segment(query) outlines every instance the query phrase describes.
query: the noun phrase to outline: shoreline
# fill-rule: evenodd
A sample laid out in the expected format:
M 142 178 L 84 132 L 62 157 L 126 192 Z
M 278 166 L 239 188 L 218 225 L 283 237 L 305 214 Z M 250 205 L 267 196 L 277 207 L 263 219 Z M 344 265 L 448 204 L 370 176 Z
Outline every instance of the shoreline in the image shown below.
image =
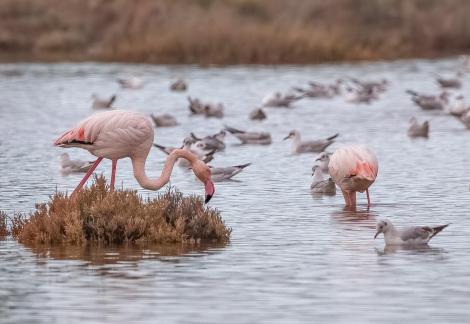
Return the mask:
M 470 52 L 466 53 L 462 52 L 456 52 L 454 53 L 446 53 L 433 55 L 411 56 L 383 57 L 379 58 L 365 59 L 329 60 L 306 62 L 283 62 L 279 63 L 261 62 L 220 63 L 177 62 L 176 63 L 169 60 L 149 61 L 125 60 L 110 60 L 86 57 L 87 58 L 77 58 L 65 57 L 60 59 L 32 58 L 26 58 L 12 59 L 6 58 L 0 54 L 0 64 L 4 65 L 11 64 L 84 64 L 88 63 L 93 64 L 119 64 L 142 65 L 188 66 L 192 65 L 202 68 L 218 68 L 242 66 L 306 66 L 329 65 L 347 65 L 383 63 L 387 63 L 401 61 L 426 60 L 432 61 L 435 60 L 457 60 L 462 56 L 470 56 Z

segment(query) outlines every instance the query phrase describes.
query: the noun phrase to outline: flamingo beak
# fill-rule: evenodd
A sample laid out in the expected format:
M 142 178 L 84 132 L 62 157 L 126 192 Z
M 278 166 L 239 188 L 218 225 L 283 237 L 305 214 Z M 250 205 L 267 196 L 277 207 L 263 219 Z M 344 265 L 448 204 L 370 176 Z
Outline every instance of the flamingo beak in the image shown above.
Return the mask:
M 215 192 L 215 187 L 212 181 L 211 180 L 207 180 L 205 183 L 205 193 L 206 195 L 205 200 L 205 204 L 206 204 L 210 201 L 213 196 Z
M 284 138 L 282 139 L 285 140 L 286 140 L 290 138 L 290 135 L 289 135 Z

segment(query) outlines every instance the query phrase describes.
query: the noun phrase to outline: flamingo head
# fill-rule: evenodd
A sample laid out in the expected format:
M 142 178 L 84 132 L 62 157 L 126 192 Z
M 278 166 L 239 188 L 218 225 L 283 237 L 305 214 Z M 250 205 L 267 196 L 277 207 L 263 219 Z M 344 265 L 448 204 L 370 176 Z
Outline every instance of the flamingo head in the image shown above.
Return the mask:
M 210 169 L 205 163 L 200 160 L 196 160 L 192 165 L 191 167 L 194 173 L 199 180 L 204 184 L 205 188 L 205 202 L 206 204 L 210 201 L 213 196 L 215 192 L 215 187 L 211 179 L 211 173 Z

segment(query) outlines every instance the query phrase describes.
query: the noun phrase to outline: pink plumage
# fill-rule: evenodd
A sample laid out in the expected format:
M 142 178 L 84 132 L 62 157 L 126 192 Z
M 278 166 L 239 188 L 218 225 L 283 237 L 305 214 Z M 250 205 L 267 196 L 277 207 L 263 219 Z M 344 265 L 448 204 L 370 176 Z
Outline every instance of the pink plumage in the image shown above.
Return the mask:
M 94 114 L 63 134 L 53 144 L 62 147 L 78 147 L 87 150 L 98 158 L 73 193 L 81 189 L 94 170 L 103 158 L 112 159 L 111 191 L 114 189 L 115 175 L 117 160 L 126 157 L 131 159 L 135 178 L 144 189 L 157 190 L 167 183 L 170 177 L 174 163 L 179 158 L 184 158 L 190 161 L 193 170 L 197 177 L 205 184 L 206 192 L 206 203 L 214 193 L 214 187 L 210 178 L 210 170 L 203 162 L 198 160 L 192 153 L 182 150 L 175 150 L 174 154 L 170 154 L 166 162 L 161 177 L 155 180 L 149 179 L 145 173 L 145 162 L 154 140 L 154 128 L 150 118 L 142 113 L 117 110 L 113 110 Z
M 356 206 L 356 199 L 355 195 L 357 191 L 362 192 L 367 191 L 369 206 L 370 204 L 368 189 L 376 179 L 378 172 L 378 161 L 374 153 L 366 147 L 358 145 L 351 145 L 337 149 L 331 157 L 329 164 L 329 171 L 333 180 L 341 189 L 345 198 L 346 205 Z
M 113 110 L 95 114 L 82 121 L 76 126 L 68 131 L 56 140 L 54 144 L 63 147 L 79 147 L 87 150 L 92 154 L 96 156 L 111 159 L 120 159 L 125 157 L 142 156 L 147 156 L 152 146 L 154 135 L 154 127 L 149 117 L 140 113 L 117 110 Z

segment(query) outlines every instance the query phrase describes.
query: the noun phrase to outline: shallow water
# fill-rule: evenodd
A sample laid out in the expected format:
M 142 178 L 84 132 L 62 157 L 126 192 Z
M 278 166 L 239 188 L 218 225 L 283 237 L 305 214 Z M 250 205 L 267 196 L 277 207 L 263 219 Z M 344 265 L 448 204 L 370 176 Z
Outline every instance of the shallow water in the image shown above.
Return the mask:
M 212 164 L 218 166 L 253 162 L 235 181 L 216 184 L 217 191 L 211 205 L 220 209 L 227 225 L 234 229 L 228 246 L 206 246 L 190 249 L 181 246 L 140 248 L 27 248 L 11 240 L 0 241 L 0 323 L 48 322 L 132 323 L 222 323 L 398 322 L 404 320 L 431 323 L 468 322 L 470 290 L 470 215 L 469 132 L 459 121 L 440 112 L 425 112 L 412 105 L 404 90 L 409 88 L 432 93 L 438 91 L 431 73 L 447 73 L 457 65 L 455 60 L 405 61 L 372 64 L 269 67 L 200 68 L 192 66 L 167 66 L 100 64 L 22 64 L 0 65 L 0 208 L 11 214 L 15 211 L 28 212 L 56 190 L 73 190 L 82 175 L 62 176 L 58 169 L 58 157 L 64 150 L 50 146 L 52 141 L 66 129 L 90 114 L 90 94 L 105 96 L 117 92 L 116 107 L 146 112 L 175 114 L 182 125 L 174 128 L 157 129 L 155 142 L 166 145 L 178 145 L 190 131 L 203 135 L 217 131 L 225 124 L 235 127 L 272 131 L 273 144 L 269 146 L 239 146 L 235 138 L 227 136 L 227 151 L 217 154 Z M 343 197 L 312 197 L 309 192 L 314 155 L 290 156 L 290 142 L 281 140 L 294 127 L 308 138 L 325 137 L 337 132 L 342 133 L 331 150 L 345 143 L 365 143 L 376 152 L 380 163 L 379 177 L 371 189 L 372 208 L 367 212 L 364 195 L 359 195 L 358 212 L 343 211 Z M 381 99 L 368 106 L 355 106 L 341 100 L 301 100 L 291 109 L 267 109 L 268 119 L 261 122 L 249 121 L 248 115 L 266 93 L 304 84 L 309 80 L 330 81 L 346 75 L 370 79 L 387 78 L 392 85 Z M 375 221 L 389 217 L 396 225 L 453 223 L 444 232 L 435 237 L 427 249 L 384 249 L 383 238 L 373 241 Z M 196 97 L 224 102 L 227 116 L 222 120 L 188 116 L 186 94 Z M 427 140 L 410 140 L 406 134 L 408 119 L 412 116 L 431 119 L 431 137 Z M 176 167 L 171 182 L 186 194 L 204 192 L 191 173 Z M 127 74 L 140 74 L 147 84 L 140 90 L 120 90 L 114 79 Z M 128 160 L 118 162 L 117 184 L 138 189 Z M 158 176 L 165 157 L 158 150 L 151 150 L 147 167 L 149 175 Z M 190 82 L 188 93 L 173 93 L 168 90 L 169 81 L 182 76 Z M 72 158 L 92 159 L 88 152 L 70 148 Z M 105 161 L 97 170 L 110 177 L 110 163 Z M 470 79 L 467 75 L 464 92 L 470 89 Z M 155 194 L 142 189 L 144 196 Z

